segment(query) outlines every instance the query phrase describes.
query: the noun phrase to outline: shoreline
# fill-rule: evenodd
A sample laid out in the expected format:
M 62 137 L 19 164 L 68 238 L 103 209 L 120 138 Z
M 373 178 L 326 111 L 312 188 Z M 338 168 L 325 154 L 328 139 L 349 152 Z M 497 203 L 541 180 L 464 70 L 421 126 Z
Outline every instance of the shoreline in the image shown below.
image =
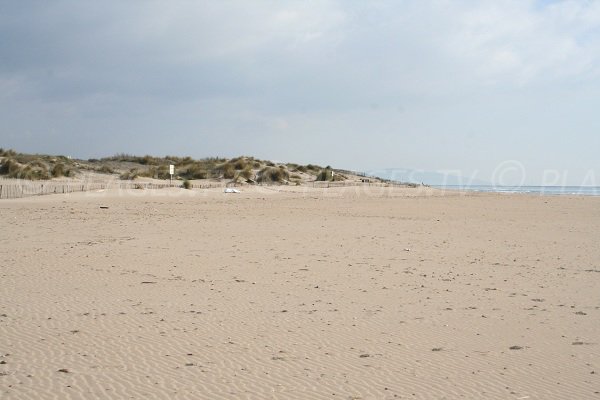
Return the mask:
M 544 196 L 588 196 L 593 197 L 600 196 L 600 187 L 594 186 L 583 186 L 579 187 L 575 186 L 508 186 L 478 185 L 469 186 L 453 185 L 445 186 L 439 185 L 433 185 L 430 187 L 442 190 L 454 190 L 467 192 L 484 193 L 511 194 L 530 194 Z

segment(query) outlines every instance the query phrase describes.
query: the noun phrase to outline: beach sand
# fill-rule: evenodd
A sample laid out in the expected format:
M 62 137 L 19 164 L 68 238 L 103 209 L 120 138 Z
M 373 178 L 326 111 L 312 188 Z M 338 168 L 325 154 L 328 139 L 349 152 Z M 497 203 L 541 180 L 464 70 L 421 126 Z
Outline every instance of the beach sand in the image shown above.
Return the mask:
M 0 201 L 0 398 L 5 399 L 468 399 L 600 399 L 600 198 L 444 193 L 430 189 L 350 188 L 320 189 L 286 188 L 248 188 L 236 195 L 217 190 L 193 191 L 173 190 L 83 193 Z

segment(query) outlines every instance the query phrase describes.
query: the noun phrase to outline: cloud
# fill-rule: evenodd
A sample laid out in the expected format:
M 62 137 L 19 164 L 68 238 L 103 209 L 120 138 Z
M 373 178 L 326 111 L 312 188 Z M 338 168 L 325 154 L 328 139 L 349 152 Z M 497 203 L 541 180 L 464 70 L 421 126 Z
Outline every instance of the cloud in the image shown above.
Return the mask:
M 423 2 L 408 4 L 383 2 L 372 5 L 338 2 L 150 2 L 109 2 L 97 3 L 63 2 L 58 5 L 34 2 L 30 7 L 17 6 L 12 19 L 6 18 L 1 28 L 6 38 L 1 49 L 4 56 L 0 68 L 6 74 L 25 75 L 37 95 L 84 96 L 89 93 L 112 92 L 124 95 L 206 97 L 249 92 L 271 94 L 303 97 L 303 87 L 329 95 L 328 90 L 361 96 L 371 89 L 377 97 L 387 90 L 430 94 L 427 82 L 437 90 L 444 90 L 448 71 L 479 84 L 524 84 L 568 76 L 597 73 L 598 41 L 592 34 L 599 24 L 600 7 L 596 3 L 568 2 L 552 3 L 540 9 L 525 1 L 493 2 Z M 288 90 L 278 90 L 283 84 Z
M 450 35 L 450 54 L 456 54 L 465 64 L 466 69 L 474 71 L 484 83 L 498 83 L 526 84 L 584 75 L 589 76 L 598 74 L 598 38 L 592 39 L 589 34 L 598 28 L 600 9 L 596 3 L 568 2 L 552 3 L 541 9 L 536 9 L 526 2 L 498 2 L 464 10 L 457 16 L 458 26 L 454 34 Z
M 494 170 L 489 159 L 524 155 L 509 144 L 515 132 L 541 149 L 531 156 L 537 169 L 557 161 L 547 156 L 560 150 L 554 143 L 567 131 L 581 142 L 596 143 L 590 100 L 599 94 L 600 3 L 587 1 L 455 1 L 435 0 L 415 2 L 379 1 L 329 1 L 189 2 L 185 1 L 15 2 L 4 4 L 0 22 L 0 115 L 5 123 L 0 130 L 0 138 L 19 148 L 61 152 L 61 146 L 71 146 L 85 156 L 120 151 L 163 153 L 198 149 L 193 156 L 236 152 L 283 159 L 316 161 L 359 168 L 403 167 Z M 322 135 L 340 150 L 334 155 L 314 147 Z M 593 157 L 573 157 L 563 164 L 580 163 L 582 167 L 599 168 Z M 588 121 L 573 133 L 569 128 L 577 121 Z M 285 143 L 295 141 L 292 151 Z M 166 140 L 164 132 L 173 132 Z

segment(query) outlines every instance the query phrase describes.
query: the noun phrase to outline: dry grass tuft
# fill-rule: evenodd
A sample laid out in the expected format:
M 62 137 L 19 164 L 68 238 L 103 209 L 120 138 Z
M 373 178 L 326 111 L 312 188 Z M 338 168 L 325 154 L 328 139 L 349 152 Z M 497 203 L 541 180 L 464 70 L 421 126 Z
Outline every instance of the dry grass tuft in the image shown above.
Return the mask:
M 281 168 L 270 166 L 268 166 L 259 171 L 257 175 L 257 183 L 286 183 L 289 179 L 289 174 L 285 167 Z

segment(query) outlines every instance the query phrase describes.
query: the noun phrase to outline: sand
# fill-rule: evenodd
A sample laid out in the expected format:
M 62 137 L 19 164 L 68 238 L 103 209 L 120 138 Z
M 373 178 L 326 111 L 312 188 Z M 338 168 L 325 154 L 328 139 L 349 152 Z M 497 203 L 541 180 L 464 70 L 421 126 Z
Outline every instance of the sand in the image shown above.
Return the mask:
M 429 189 L 355 188 L 333 189 L 286 188 L 248 188 L 239 194 L 224 194 L 221 190 L 187 191 L 181 189 L 83 193 L 0 201 L 0 399 L 451 399 L 600 399 L 600 198 L 444 193 Z

